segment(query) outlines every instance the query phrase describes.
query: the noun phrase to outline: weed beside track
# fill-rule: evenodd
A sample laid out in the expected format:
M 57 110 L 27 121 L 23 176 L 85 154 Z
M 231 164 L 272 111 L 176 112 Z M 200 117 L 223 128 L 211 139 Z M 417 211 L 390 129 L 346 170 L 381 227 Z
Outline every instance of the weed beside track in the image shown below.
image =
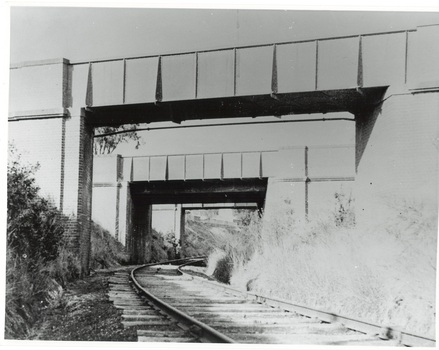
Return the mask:
M 124 328 L 121 322 L 122 318 L 121 316 L 122 312 L 114 307 L 112 302 L 108 298 L 108 280 L 112 273 L 108 270 L 100 270 L 93 275 L 69 284 L 68 292 L 63 295 L 58 307 L 43 311 L 39 320 L 35 325 L 30 333 L 29 340 L 36 340 L 82 341 L 113 341 L 130 342 L 137 341 L 137 335 L 132 329 Z

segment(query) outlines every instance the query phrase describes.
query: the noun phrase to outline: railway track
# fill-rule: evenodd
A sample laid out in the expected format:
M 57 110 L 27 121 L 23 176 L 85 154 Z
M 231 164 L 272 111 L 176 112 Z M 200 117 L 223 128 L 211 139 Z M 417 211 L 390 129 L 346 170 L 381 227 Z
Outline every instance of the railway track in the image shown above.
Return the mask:
M 192 258 L 173 262 L 186 263 L 180 266 L 159 264 L 150 264 L 138 267 L 131 271 L 127 269 L 116 273 L 110 280 L 109 296 L 115 306 L 123 310 L 123 324 L 127 327 L 136 327 L 139 341 L 152 342 L 191 342 L 289 344 L 393 346 L 435 346 L 434 340 L 346 318 L 278 300 L 236 290 L 215 282 L 184 273 L 184 265 L 198 261 Z

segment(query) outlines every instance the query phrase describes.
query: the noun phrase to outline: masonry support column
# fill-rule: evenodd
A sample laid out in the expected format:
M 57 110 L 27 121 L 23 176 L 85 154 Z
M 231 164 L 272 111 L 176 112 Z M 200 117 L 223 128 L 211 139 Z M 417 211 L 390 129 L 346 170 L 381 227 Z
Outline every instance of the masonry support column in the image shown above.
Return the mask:
M 181 246 L 180 253 L 180 257 L 183 258 L 186 256 L 185 251 L 185 230 L 186 214 L 186 210 L 180 207 L 180 225 L 179 230 L 180 248 Z
M 129 242 L 129 250 L 132 262 L 137 264 L 141 264 L 150 262 L 152 255 L 151 249 L 152 245 L 152 205 L 148 204 L 134 204 L 132 208 L 132 227 Z
M 70 248 L 74 251 L 78 253 L 81 263 L 81 271 L 83 275 L 89 274 L 90 254 L 91 217 L 92 209 L 92 189 L 93 183 L 92 179 L 93 169 L 93 127 L 87 123 L 87 117 L 83 110 L 80 116 L 70 117 L 66 118 L 65 123 L 65 135 L 64 146 L 65 150 L 63 160 L 63 184 L 62 209 L 64 214 L 69 217 L 68 228 L 66 234 Z
M 177 241 L 180 240 L 181 230 L 181 221 L 182 209 L 182 205 L 180 204 L 175 204 L 174 219 L 174 232 L 175 238 Z
M 78 188 L 79 192 L 78 199 L 78 215 L 80 238 L 80 250 L 82 273 L 88 275 L 89 271 L 91 244 L 91 224 L 92 202 L 92 193 L 93 183 L 92 179 L 93 159 L 93 129 L 86 121 L 86 117 L 81 117 L 82 131 L 80 141 L 80 150 L 79 179 Z

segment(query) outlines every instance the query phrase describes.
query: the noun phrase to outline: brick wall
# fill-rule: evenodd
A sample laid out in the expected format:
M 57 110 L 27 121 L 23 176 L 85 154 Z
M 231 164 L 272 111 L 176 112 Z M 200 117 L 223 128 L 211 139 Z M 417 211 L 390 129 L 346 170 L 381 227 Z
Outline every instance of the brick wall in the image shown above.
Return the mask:
M 93 183 L 92 179 L 93 159 L 93 128 L 85 122 L 85 117 L 81 117 L 81 130 L 80 147 L 79 180 L 78 187 L 79 191 L 78 198 L 78 215 L 80 242 L 80 253 L 83 272 L 88 273 L 88 269 L 90 256 L 90 250 L 91 244 L 90 240 L 91 230 L 92 194 L 92 187 Z

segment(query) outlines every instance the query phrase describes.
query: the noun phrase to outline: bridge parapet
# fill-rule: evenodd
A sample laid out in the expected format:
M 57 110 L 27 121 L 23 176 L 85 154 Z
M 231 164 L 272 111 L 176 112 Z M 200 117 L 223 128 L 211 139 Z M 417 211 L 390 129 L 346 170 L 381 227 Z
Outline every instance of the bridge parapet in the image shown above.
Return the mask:
M 325 146 L 295 147 L 273 150 L 199 153 L 135 156 L 108 155 L 95 157 L 93 179 L 95 186 L 115 185 L 119 182 L 190 180 L 208 180 L 266 178 L 276 178 L 291 181 L 318 181 L 337 179 L 353 179 L 355 175 L 354 145 L 335 145 L 330 147 Z
M 179 180 L 202 180 L 236 178 L 259 178 L 273 176 L 273 165 L 278 154 L 277 151 L 260 151 L 258 152 L 238 152 L 216 153 L 183 154 L 177 155 L 160 155 L 125 158 L 125 164 L 131 167 L 130 181 L 156 181 Z
M 118 113 L 119 108 L 130 107 L 132 115 L 142 112 L 144 121 L 167 120 L 179 121 L 202 116 L 233 113 L 237 116 L 301 113 L 315 112 L 311 104 L 320 103 L 319 111 L 333 111 L 356 109 L 362 100 L 355 92 L 358 87 L 364 93 L 371 88 L 405 84 L 412 89 L 437 87 L 439 83 L 439 49 L 436 44 L 439 40 L 439 25 L 432 25 L 410 30 L 270 44 L 173 54 L 79 62 L 70 62 L 64 59 L 11 65 L 10 119 L 28 116 L 55 115 L 77 115 L 79 109 L 87 106 L 93 109 L 97 124 L 105 124 L 98 112 L 100 107 L 115 107 L 105 111 L 107 116 L 109 112 Z M 149 105 L 154 115 L 145 117 L 140 105 Z M 259 110 L 249 110 L 248 102 L 259 104 Z M 193 101 L 207 101 L 208 105 L 195 106 Z M 132 122 L 134 117 L 128 118 L 125 113 L 125 123 Z M 231 105 L 223 102 L 227 97 Z M 215 104 L 216 99 L 221 99 L 221 103 Z M 193 103 L 190 107 L 184 103 Z
M 197 180 L 263 178 L 281 178 L 293 181 L 305 181 L 307 177 L 316 180 L 335 178 L 353 178 L 355 173 L 354 152 L 354 146 L 319 147 L 302 147 L 288 148 L 280 150 L 211 153 L 160 155 L 129 157 L 124 157 L 124 166 L 123 175 L 124 181 L 134 182 L 139 181 Z
M 438 56 L 424 54 L 433 46 L 433 40 L 438 37 L 439 25 L 412 30 L 321 39 L 195 52 L 133 58 L 127 58 L 87 63 L 90 70 L 89 80 L 90 94 L 89 106 L 98 106 L 200 99 L 290 93 L 309 91 L 319 91 L 384 86 L 407 83 L 417 85 L 420 79 L 430 80 L 431 76 L 419 73 L 428 71 L 439 77 L 439 69 L 436 63 Z

